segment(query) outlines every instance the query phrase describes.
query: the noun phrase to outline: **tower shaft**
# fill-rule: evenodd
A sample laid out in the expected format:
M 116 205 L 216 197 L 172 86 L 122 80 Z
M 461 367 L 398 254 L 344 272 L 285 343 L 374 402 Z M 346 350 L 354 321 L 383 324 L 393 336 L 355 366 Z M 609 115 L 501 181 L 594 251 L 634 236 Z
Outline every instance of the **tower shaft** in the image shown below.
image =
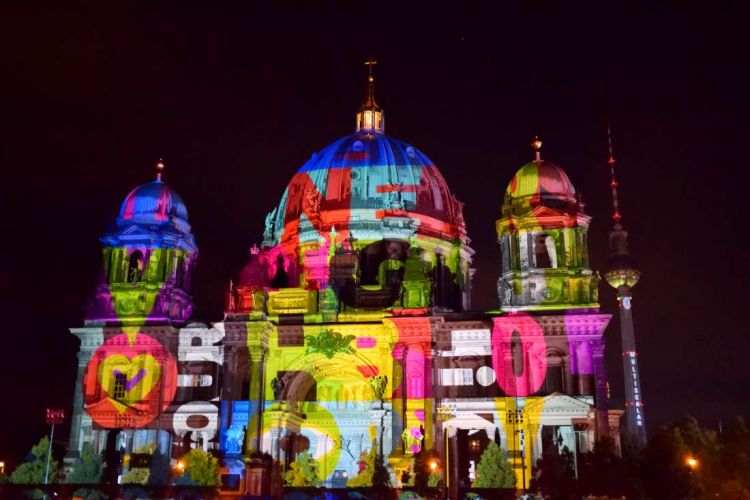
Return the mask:
M 622 343 L 622 351 L 625 401 L 626 423 L 628 432 L 641 444 L 646 444 L 646 432 L 639 372 L 638 357 L 635 340 L 630 287 L 622 285 L 618 290 L 619 315 Z

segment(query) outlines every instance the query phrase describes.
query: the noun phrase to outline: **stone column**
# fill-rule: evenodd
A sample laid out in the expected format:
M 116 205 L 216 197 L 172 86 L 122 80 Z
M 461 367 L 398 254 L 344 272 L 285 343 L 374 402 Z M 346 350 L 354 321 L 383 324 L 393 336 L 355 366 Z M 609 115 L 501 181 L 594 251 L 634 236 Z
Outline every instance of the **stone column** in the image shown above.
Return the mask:
M 259 453 L 261 450 L 261 437 L 263 426 L 263 414 L 265 395 L 265 368 L 267 355 L 267 351 L 259 349 L 252 349 L 249 354 L 249 395 L 242 395 L 248 398 L 249 402 L 248 421 L 248 428 L 246 434 L 246 447 L 249 451 L 250 447 Z M 256 418 L 254 429 L 249 429 L 254 417 Z M 255 433 L 255 438 L 252 443 L 250 437 Z
M 78 364 L 71 418 L 71 424 L 68 450 L 64 460 L 67 462 L 71 462 L 78 458 L 82 447 L 81 437 L 81 423 L 84 412 L 84 402 L 82 380 L 84 376 L 85 370 L 94 352 L 87 349 L 82 349 L 77 353 Z

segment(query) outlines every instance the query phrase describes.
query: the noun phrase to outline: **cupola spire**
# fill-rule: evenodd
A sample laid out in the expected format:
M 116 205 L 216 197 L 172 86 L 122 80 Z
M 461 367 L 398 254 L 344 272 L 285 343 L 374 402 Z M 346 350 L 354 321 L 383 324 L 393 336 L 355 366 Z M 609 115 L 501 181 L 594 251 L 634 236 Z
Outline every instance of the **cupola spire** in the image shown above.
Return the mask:
M 157 173 L 156 176 L 156 180 L 157 182 L 161 182 L 162 174 L 164 170 L 165 166 L 163 159 L 160 158 L 156 164 L 155 167 Z
M 543 143 L 542 142 L 538 136 L 534 136 L 536 137 L 531 141 L 531 145 L 532 147 L 535 151 L 535 160 L 533 160 L 537 163 L 541 163 L 541 153 L 540 151 Z
M 362 131 L 368 133 L 384 133 L 384 117 L 383 110 L 377 104 L 375 100 L 374 89 L 374 66 L 378 63 L 371 58 L 364 63 L 368 68 L 368 86 L 367 97 L 356 116 L 356 132 Z

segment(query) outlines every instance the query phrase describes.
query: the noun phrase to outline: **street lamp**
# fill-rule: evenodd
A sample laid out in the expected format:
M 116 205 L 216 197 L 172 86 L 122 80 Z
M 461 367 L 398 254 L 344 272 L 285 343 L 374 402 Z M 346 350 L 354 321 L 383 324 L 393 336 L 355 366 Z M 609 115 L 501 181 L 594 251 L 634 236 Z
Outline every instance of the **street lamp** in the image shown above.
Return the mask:
M 60 409 L 52 409 L 46 408 L 46 423 L 51 426 L 51 430 L 45 468 L 44 484 L 47 485 L 48 481 L 49 464 L 52 451 L 52 445 L 54 437 L 54 433 L 55 425 L 63 422 L 64 416 L 64 410 Z M 46 499 L 46 492 L 45 497 Z
M 685 461 L 686 465 L 690 468 L 691 472 L 698 468 L 699 464 L 699 462 L 696 458 L 692 456 L 688 456 Z

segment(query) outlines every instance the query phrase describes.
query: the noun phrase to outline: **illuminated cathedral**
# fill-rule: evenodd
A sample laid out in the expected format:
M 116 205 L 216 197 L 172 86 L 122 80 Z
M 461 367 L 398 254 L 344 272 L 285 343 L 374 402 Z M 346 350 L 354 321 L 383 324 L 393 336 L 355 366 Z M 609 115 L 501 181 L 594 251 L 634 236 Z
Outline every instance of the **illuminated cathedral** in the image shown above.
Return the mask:
M 497 235 L 502 254 L 497 281 L 497 311 L 472 311 L 473 252 L 462 215 L 463 203 L 453 195 L 439 170 L 420 149 L 385 134 L 385 114 L 375 101 L 373 71 L 369 71 L 367 99 L 356 114 L 356 131 L 315 153 L 293 175 L 277 206 L 268 212 L 261 244 L 251 247 L 246 264 L 227 285 L 224 320 L 209 325 L 192 322 L 191 278 L 199 253 L 183 199 L 162 180 L 164 163 L 158 162 L 156 179 L 132 190 L 123 201 L 113 230 L 102 237 L 102 278 L 88 304 L 84 327 L 70 329 L 81 340 L 68 459 L 75 458 L 85 442 L 115 459 L 147 449 L 174 462 L 192 448 L 200 447 L 221 457 L 223 491 L 228 494 L 279 492 L 284 472 L 301 452 L 308 452 L 318 461 L 320 478 L 327 487 L 364 486 L 358 463 L 374 450 L 383 457 L 395 486 L 412 471 L 414 454 L 434 449 L 445 486 L 455 488 L 472 483 L 483 449 L 493 440 L 506 450 L 520 489 L 529 485 L 532 468 L 546 446 L 566 447 L 577 454 L 591 450 L 597 438 L 610 435 L 618 441 L 621 410 L 608 410 L 603 335 L 611 316 L 598 311 L 599 274 L 590 268 L 588 249 L 589 216 L 564 169 L 542 158 L 540 140 L 534 140 L 532 161 L 520 167 L 498 198 Z

